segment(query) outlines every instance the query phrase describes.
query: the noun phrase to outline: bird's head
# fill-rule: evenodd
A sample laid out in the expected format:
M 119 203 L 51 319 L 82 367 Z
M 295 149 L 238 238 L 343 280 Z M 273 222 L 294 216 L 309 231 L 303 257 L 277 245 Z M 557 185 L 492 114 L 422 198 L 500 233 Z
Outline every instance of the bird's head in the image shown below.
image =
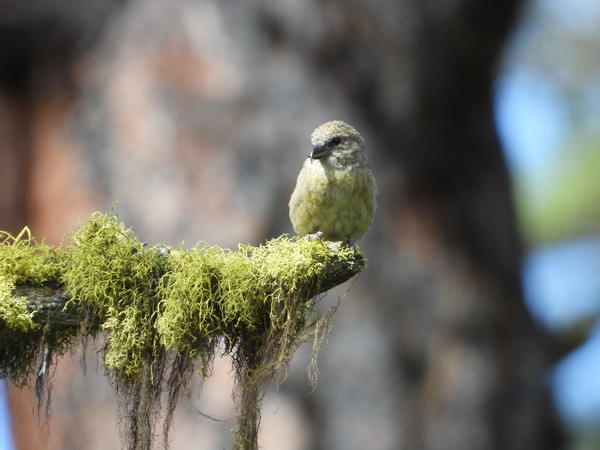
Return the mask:
M 309 156 L 311 160 L 332 159 L 340 163 L 362 163 L 366 164 L 366 152 L 363 138 L 360 135 L 354 128 L 342 121 L 336 120 L 325 123 L 319 127 L 311 134 L 311 140 L 313 147 Z

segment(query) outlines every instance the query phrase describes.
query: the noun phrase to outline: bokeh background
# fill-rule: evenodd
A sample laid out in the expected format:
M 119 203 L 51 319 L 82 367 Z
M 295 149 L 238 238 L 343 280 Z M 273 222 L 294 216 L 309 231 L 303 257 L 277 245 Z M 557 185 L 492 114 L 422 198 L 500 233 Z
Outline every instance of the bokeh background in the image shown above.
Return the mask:
M 320 381 L 313 391 L 306 377 L 310 348 L 301 348 L 290 365 L 288 380 L 265 397 L 260 443 L 263 449 L 594 449 L 600 447 L 600 354 L 597 318 L 600 307 L 600 152 L 600 5 L 592 0 L 459 0 L 439 2 L 405 0 L 249 1 L 0 0 L 0 229 L 17 233 L 26 224 L 38 238 L 54 244 L 94 211 L 112 209 L 143 240 L 190 247 L 200 240 L 223 247 L 251 244 L 291 231 L 286 206 L 315 127 L 334 118 L 354 124 L 366 140 L 380 192 L 377 219 L 360 244 L 370 263 L 364 274 L 331 292 L 319 305 L 325 309 L 341 301 L 332 333 L 319 356 Z M 1 449 L 119 449 L 114 393 L 103 374 L 101 355 L 88 346 L 84 373 L 79 352 L 58 361 L 54 377 L 50 421 L 36 424 L 32 392 L 5 385 Z M 230 449 L 236 409 L 231 399 L 232 375 L 227 358 L 219 358 L 202 391 L 180 401 L 171 435 L 171 449 Z M 197 409 L 220 420 L 199 416 Z

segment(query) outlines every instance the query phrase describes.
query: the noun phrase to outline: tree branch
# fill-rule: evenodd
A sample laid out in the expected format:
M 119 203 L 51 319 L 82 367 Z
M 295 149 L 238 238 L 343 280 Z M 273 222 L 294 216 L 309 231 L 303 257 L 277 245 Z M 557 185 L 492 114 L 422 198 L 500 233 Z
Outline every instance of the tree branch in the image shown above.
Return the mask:
M 169 398 L 169 410 L 174 411 L 179 389 L 186 384 L 196 365 L 207 376 L 218 344 L 224 343 L 224 352 L 231 355 L 236 377 L 235 397 L 240 409 L 235 448 L 258 448 L 257 440 L 261 401 L 266 387 L 276 372 L 288 363 L 298 346 L 311 338 L 315 340 L 313 360 L 329 326 L 331 310 L 320 318 L 311 299 L 358 274 L 365 266 L 365 260 L 358 250 L 343 243 L 284 236 L 272 239 L 257 247 L 242 245 L 236 250 L 218 248 L 201 243 L 190 249 L 172 249 L 161 244 L 148 248 L 114 216 L 95 213 L 71 235 L 71 243 L 55 248 L 35 241 L 26 228 L 16 237 L 0 232 L 0 350 L 0 377 L 24 384 L 32 373 L 37 373 L 36 388 L 38 399 L 42 396 L 53 354 L 62 354 L 74 348 L 79 341 L 101 329 L 108 330 L 103 362 L 117 388 L 121 409 L 123 446 L 131 449 L 149 446 L 155 434 L 154 430 L 163 393 Z M 163 438 L 167 443 L 170 422 L 168 418 L 163 425 Z
M 33 321 L 56 330 L 79 327 L 84 317 L 83 311 L 74 303 L 68 303 L 70 298 L 64 285 L 53 282 L 40 285 L 26 283 L 15 286 L 13 293 L 14 297 L 25 297 L 27 301 L 27 307 L 30 312 L 34 312 Z M 316 279 L 311 283 L 312 287 L 307 294 L 307 298 L 312 298 L 333 288 L 345 282 L 362 271 L 365 266 L 365 258 L 357 251 L 352 259 L 336 259 L 326 267 L 321 281 Z M 0 331 L 0 340 L 12 334 L 10 329 L 3 327 Z M 265 297 L 270 293 L 265 292 Z

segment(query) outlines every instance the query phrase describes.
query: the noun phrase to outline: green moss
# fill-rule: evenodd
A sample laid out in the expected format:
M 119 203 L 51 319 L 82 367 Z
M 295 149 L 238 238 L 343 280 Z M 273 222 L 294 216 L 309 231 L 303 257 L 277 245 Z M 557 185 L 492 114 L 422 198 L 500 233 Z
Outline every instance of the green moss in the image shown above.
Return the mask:
M 194 356 L 201 350 L 202 344 L 207 343 L 222 331 L 223 317 L 223 311 L 217 299 L 219 295 L 217 290 L 220 285 L 219 261 L 224 261 L 227 251 L 218 248 L 199 245 L 194 249 L 173 251 L 170 256 L 167 268 L 167 273 L 163 278 L 159 287 L 160 311 L 156 324 L 163 345 L 167 348 L 189 353 Z
M 15 364 L 18 359 L 15 340 L 6 340 L 0 347 L 0 370 L 4 374 L 24 373 L 24 368 L 30 369 L 42 347 L 62 354 L 74 345 L 73 334 L 78 331 L 83 339 L 102 329 L 108 336 L 103 360 L 117 387 L 124 426 L 122 436 L 129 447 L 149 446 L 163 393 L 168 392 L 167 416 L 165 420 L 165 440 L 179 389 L 186 384 L 194 366 L 205 376 L 210 375 L 212 359 L 219 342 L 224 343 L 225 352 L 231 354 L 236 374 L 236 397 L 240 411 L 236 440 L 238 448 L 249 448 L 256 444 L 259 421 L 259 406 L 267 384 L 276 372 L 288 363 L 297 347 L 308 339 L 316 337 L 313 349 L 317 351 L 329 325 L 330 313 L 319 319 L 312 298 L 318 291 L 328 265 L 356 257 L 355 250 L 333 243 L 282 236 L 257 247 L 240 245 L 237 250 L 227 250 L 202 244 L 190 249 L 171 250 L 163 246 L 145 247 L 116 216 L 95 213 L 71 234 L 69 244 L 55 248 L 37 243 L 26 229 L 16 238 L 4 233 L 0 234 L 0 257 L 3 263 L 0 273 L 0 319 L 12 329 L 27 332 L 37 327 L 24 299 L 11 296 L 16 283 L 63 283 L 70 298 L 68 306 L 79 308 L 87 318 L 82 329 L 50 333 L 47 329 L 41 330 L 23 354 L 28 362 Z M 5 370 L 11 363 L 20 370 Z
M 114 216 L 106 216 L 100 213 L 95 213 L 72 234 L 71 263 L 64 272 L 62 279 L 72 300 L 88 310 L 95 321 L 100 321 L 102 330 L 110 330 L 109 344 L 105 356 L 105 366 L 110 369 L 115 369 L 127 376 L 135 378 L 139 376 L 148 351 L 156 345 L 153 329 L 153 317 L 157 300 L 154 296 L 152 286 L 157 283 L 159 266 L 156 252 L 146 251 L 143 244 Z
M 25 283 L 41 284 L 45 282 L 57 281 L 64 266 L 64 259 L 59 249 L 36 241 L 31 235 L 29 230 L 26 226 L 16 238 L 6 232 L 0 231 L 0 260 L 2 264 L 0 268 L 0 275 L 16 284 Z
M 26 227 L 15 237 L 6 232 L 0 231 L 0 276 L 0 322 L 7 328 L 20 331 L 28 331 L 36 328 L 33 318 L 34 313 L 28 310 L 25 298 L 12 296 L 14 286 L 19 283 L 28 283 L 39 284 L 57 280 L 65 261 L 60 257 L 60 253 L 53 247 L 43 244 L 39 244 L 31 237 L 30 230 Z
M 4 275 L 0 275 L 0 320 L 6 327 L 11 329 L 25 332 L 33 329 L 37 326 L 33 321 L 33 312 L 29 311 L 26 298 L 22 297 L 14 297 L 12 294 L 14 287 L 14 283 L 6 278 Z
M 160 302 L 156 327 L 160 335 L 161 343 L 167 348 L 179 351 L 198 352 L 199 345 L 218 336 L 222 337 L 228 349 L 232 349 L 242 337 L 268 326 L 279 329 L 293 322 L 293 328 L 299 331 L 306 322 L 304 314 L 312 310 L 313 305 L 308 302 L 316 280 L 322 273 L 329 258 L 344 256 L 343 251 L 335 249 L 320 241 L 294 238 L 283 236 L 258 247 L 242 246 L 236 251 L 201 244 L 192 249 L 173 251 L 169 258 L 166 271 L 158 290 Z M 285 300 L 290 293 L 309 295 L 308 299 L 297 299 L 297 304 L 286 304 Z M 352 250 L 347 250 L 347 257 L 353 257 Z
M 0 231 L 0 300 L 0 326 L 3 330 L 3 337 L 0 341 L 0 377 L 12 380 L 17 385 L 27 384 L 29 376 L 39 362 L 40 352 L 45 352 L 49 359 L 56 353 L 63 353 L 71 347 L 70 339 L 73 335 L 74 331 L 64 331 L 60 333 L 51 332 L 34 321 L 35 312 L 27 307 L 27 298 L 12 295 L 15 285 L 26 283 L 39 285 L 57 281 L 65 265 L 65 255 L 61 248 L 57 248 L 35 241 L 28 228 L 24 228 L 16 237 L 6 232 Z

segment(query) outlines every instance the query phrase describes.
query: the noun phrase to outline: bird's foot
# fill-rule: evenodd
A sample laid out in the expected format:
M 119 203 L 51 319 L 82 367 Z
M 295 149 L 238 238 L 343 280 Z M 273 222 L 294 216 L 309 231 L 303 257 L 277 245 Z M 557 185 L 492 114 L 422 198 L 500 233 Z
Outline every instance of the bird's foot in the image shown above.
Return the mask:
M 308 234 L 304 237 L 308 240 L 322 240 L 324 233 L 320 231 L 317 232 L 313 234 Z
M 350 247 L 354 248 L 355 246 L 355 241 L 352 239 L 347 237 L 342 240 L 342 246 L 345 247 Z

